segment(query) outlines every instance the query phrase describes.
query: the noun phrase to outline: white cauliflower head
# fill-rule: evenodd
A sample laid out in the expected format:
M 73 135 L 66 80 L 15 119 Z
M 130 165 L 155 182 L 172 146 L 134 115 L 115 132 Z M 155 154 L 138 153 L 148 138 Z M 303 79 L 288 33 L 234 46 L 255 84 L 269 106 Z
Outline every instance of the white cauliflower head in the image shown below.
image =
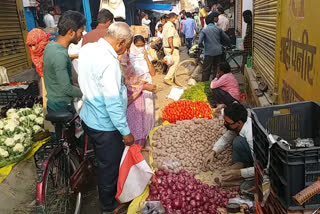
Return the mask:
M 15 140 L 12 138 L 7 138 L 4 143 L 5 145 L 9 147 L 13 147 L 15 144 Z
M 44 121 L 45 120 L 41 117 L 37 117 L 35 120 L 35 122 L 39 125 L 43 125 Z
M 9 119 L 11 120 L 7 120 L 4 127 L 4 130 L 7 131 L 13 132 L 15 129 L 19 124 L 19 123 L 18 121 L 14 119 Z
M 15 136 L 13 138 L 15 142 L 23 142 L 25 137 L 25 134 L 24 133 L 20 133 L 20 134 L 13 135 Z
M 38 117 L 34 114 L 30 114 L 29 116 L 28 114 L 28 118 L 33 121 Z
M 22 153 L 24 150 L 24 146 L 20 143 L 16 144 L 13 148 L 14 153 L 15 152 Z
M 23 116 L 19 118 L 19 122 L 23 122 L 28 119 L 27 118 L 26 116 L 25 116 Z
M 41 127 L 38 125 L 34 125 L 32 128 L 34 133 L 39 133 L 37 132 L 41 131 Z
M 6 149 L 0 148 L 0 157 L 1 157 L 5 158 L 9 156 L 9 155 L 8 151 L 4 150 Z

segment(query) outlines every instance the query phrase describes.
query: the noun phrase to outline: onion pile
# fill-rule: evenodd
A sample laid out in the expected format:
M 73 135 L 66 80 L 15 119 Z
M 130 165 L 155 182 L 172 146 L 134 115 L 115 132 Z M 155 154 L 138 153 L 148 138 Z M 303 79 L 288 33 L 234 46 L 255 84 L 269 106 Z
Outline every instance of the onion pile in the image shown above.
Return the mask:
M 220 207 L 226 207 L 230 198 L 235 198 L 239 192 L 239 188 L 223 189 L 219 187 L 211 186 L 204 184 L 199 180 L 195 179 L 193 175 L 183 170 L 178 173 L 170 173 L 167 171 L 160 170 L 156 172 L 157 180 L 150 185 L 150 194 L 148 200 L 153 201 L 161 201 L 163 206 L 169 214 L 173 213 L 178 214 L 216 214 L 217 208 Z
M 223 118 L 206 119 L 208 118 L 195 118 L 191 120 L 178 121 L 174 124 L 166 125 L 158 129 L 154 134 L 152 140 L 154 164 L 153 165 L 156 170 L 160 169 L 178 172 L 183 169 L 195 174 L 200 173 L 205 159 L 212 150 L 213 148 L 213 144 L 225 133 L 224 122 Z M 218 156 L 217 163 L 212 164 L 216 167 L 209 166 L 202 171 L 206 171 L 212 168 L 216 168 L 225 167 L 231 165 L 231 155 L 230 150 L 227 150 Z

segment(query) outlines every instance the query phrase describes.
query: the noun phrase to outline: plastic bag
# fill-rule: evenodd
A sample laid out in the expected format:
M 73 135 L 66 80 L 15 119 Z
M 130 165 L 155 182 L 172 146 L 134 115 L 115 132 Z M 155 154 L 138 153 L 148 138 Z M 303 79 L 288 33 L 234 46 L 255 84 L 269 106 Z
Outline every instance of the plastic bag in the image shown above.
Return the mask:
M 173 63 L 172 55 L 166 55 L 163 60 L 165 64 L 167 64 L 169 66 L 173 65 L 174 61 Z
M 129 147 L 127 145 L 123 153 L 120 165 L 118 181 L 117 186 L 117 190 L 116 199 L 121 203 L 129 202 L 143 193 L 151 178 L 153 173 L 150 167 L 145 160 L 141 152 L 141 145 L 134 145 Z
M 143 206 L 141 210 L 141 214 L 165 214 L 165 210 L 160 201 L 146 201 Z

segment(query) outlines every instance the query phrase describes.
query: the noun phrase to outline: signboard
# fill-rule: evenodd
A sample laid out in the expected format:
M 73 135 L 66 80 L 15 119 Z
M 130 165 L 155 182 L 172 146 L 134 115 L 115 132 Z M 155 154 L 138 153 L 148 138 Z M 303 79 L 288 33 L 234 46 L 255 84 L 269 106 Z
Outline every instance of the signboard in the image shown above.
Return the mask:
M 141 26 L 131 25 L 131 27 L 133 31 L 134 35 L 141 35 L 145 38 L 146 38 L 150 37 L 148 36 L 149 28 L 145 26 Z
M 279 79 L 278 77 L 279 95 L 279 103 L 286 103 L 307 100 L 312 100 L 320 102 L 320 39 L 320 27 L 316 26 L 316 17 L 320 7 L 320 1 L 300 0 L 282 0 L 281 7 L 281 11 L 280 26 L 278 26 L 278 34 L 280 33 L 280 38 L 277 39 L 277 64 Z

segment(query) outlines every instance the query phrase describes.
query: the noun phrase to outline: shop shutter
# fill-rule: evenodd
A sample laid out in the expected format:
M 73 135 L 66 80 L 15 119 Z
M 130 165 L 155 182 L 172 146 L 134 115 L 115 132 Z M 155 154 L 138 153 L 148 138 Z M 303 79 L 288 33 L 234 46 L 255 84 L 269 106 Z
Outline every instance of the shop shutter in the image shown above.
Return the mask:
M 236 32 L 239 37 L 242 37 L 242 7 L 243 1 L 241 0 L 236 0 L 236 23 L 237 21 L 236 28 Z
M 25 45 L 26 28 L 23 9 L 21 0 L 1 0 L 0 3 L 0 66 L 3 66 L 7 69 L 8 75 L 12 75 L 21 72 L 30 66 L 30 59 L 28 58 L 27 49 Z
M 253 24 L 253 68 L 256 73 L 261 75 L 263 81 L 268 84 L 269 88 L 269 92 L 273 93 L 275 85 L 275 60 L 276 38 L 277 10 L 278 0 L 253 0 L 254 7 Z

